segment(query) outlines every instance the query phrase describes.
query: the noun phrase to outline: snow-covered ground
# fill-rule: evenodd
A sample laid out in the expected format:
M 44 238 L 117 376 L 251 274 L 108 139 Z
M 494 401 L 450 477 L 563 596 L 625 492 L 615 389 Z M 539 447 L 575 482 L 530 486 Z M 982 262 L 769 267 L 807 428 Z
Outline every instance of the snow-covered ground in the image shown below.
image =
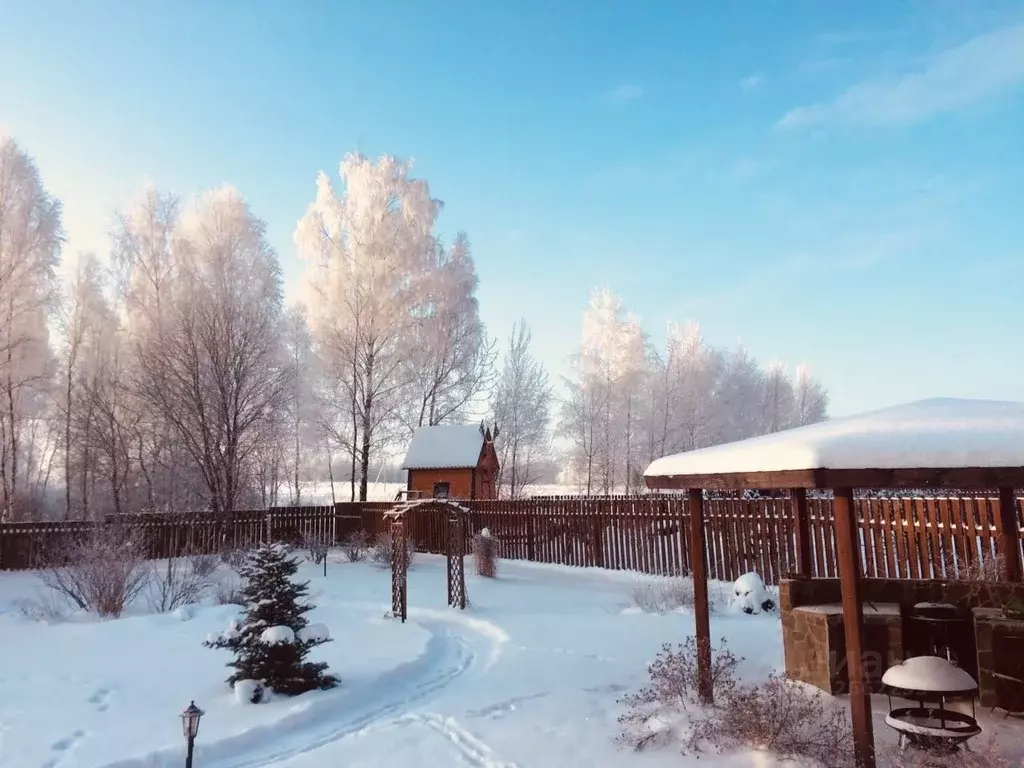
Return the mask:
M 227 653 L 201 647 L 208 634 L 223 631 L 239 609 L 232 606 L 198 605 L 165 615 L 136 614 L 106 622 L 79 616 L 49 623 L 24 616 L 21 601 L 35 597 L 39 584 L 31 573 L 0 573 L 0 765 L 15 768 L 178 768 L 184 753 L 178 713 L 193 700 L 206 711 L 197 740 L 196 768 L 321 768 L 325 766 L 468 766 L 478 768 L 563 768 L 567 766 L 773 766 L 777 763 L 755 752 L 724 757 L 683 758 L 672 748 L 638 754 L 615 745 L 620 695 L 644 682 L 646 666 L 664 642 L 680 641 L 694 629 L 691 613 L 649 614 L 632 605 L 638 582 L 655 578 L 615 572 L 503 561 L 496 581 L 466 575 L 471 608 L 464 612 L 446 607 L 444 558 L 420 555 L 409 574 L 409 622 L 384 618 L 390 603 L 390 575 L 365 564 L 330 562 L 326 578 L 310 564 L 299 575 L 311 581 L 312 621 L 327 624 L 335 640 L 313 652 L 344 680 L 339 688 L 256 705 L 238 704 L 225 686 Z M 745 659 L 740 668 L 743 677 L 762 677 L 782 667 L 781 628 L 776 615 L 748 615 L 726 609 L 732 585 L 714 585 L 722 609 L 712 616 L 712 633 Z

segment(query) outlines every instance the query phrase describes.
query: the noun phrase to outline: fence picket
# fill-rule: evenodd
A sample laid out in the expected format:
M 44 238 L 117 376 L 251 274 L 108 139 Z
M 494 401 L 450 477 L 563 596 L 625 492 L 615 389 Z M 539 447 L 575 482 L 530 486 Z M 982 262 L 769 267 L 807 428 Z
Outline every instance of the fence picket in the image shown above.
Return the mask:
M 977 564 L 979 558 L 978 539 L 978 527 L 975 515 L 975 499 L 971 498 L 964 498 L 962 504 L 964 525 L 966 534 L 964 538 L 967 557 L 967 564 L 970 566 Z

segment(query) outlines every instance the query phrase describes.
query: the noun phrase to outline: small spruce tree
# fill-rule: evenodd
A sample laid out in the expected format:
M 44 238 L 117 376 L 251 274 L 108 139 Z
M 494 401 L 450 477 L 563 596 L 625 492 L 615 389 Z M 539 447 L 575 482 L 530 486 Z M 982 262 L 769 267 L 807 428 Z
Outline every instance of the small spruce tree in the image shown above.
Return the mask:
M 249 554 L 237 570 L 245 583 L 241 591 L 246 602 L 244 618 L 237 630 L 203 643 L 206 647 L 231 650 L 236 656 L 228 665 L 236 671 L 225 681 L 232 686 L 239 680 L 257 680 L 276 693 L 287 695 L 296 695 L 310 690 L 331 688 L 338 684 L 339 678 L 326 673 L 327 664 L 310 662 L 303 660 L 312 648 L 330 641 L 317 633 L 302 633 L 309 624 L 304 615 L 315 606 L 301 602 L 308 592 L 308 582 L 295 583 L 290 579 L 297 571 L 299 563 L 281 544 L 261 546 Z M 263 640 L 264 631 L 274 627 L 287 627 L 292 633 L 277 631 L 277 642 Z

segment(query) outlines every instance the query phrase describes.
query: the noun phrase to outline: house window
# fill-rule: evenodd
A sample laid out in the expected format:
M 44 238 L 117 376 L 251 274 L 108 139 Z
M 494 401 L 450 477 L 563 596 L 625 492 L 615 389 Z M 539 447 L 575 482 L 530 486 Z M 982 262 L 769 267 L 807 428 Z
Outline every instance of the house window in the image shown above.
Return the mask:
M 442 483 L 434 483 L 433 488 L 433 497 L 445 499 L 449 498 L 450 490 L 450 484 L 446 482 Z

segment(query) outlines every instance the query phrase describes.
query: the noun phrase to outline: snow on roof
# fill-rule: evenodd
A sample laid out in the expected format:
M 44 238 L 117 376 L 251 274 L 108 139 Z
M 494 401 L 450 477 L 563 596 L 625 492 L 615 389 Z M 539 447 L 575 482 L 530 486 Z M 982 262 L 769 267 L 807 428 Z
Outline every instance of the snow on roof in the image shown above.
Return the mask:
M 776 433 L 660 458 L 646 468 L 645 477 L 658 477 L 821 469 L 896 469 L 976 467 L 1024 467 L 1024 402 L 948 399 L 929 399 L 854 416 L 840 418 Z
M 483 445 L 484 438 L 478 425 L 437 425 L 416 428 L 401 467 L 408 469 L 470 468 L 477 465 Z

